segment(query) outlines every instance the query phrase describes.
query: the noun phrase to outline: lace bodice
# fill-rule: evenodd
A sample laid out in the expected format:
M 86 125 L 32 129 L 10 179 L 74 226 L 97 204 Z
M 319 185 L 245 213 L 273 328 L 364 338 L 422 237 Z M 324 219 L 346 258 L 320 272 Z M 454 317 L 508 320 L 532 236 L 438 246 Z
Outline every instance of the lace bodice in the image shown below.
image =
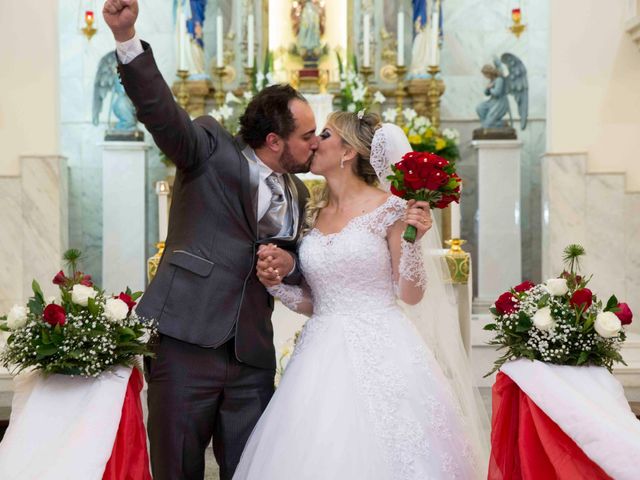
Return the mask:
M 305 295 L 312 295 L 313 313 L 318 314 L 357 314 L 364 305 L 381 310 L 395 305 L 396 293 L 393 278 L 391 256 L 387 239 L 388 229 L 403 216 L 406 209 L 406 201 L 391 195 L 384 203 L 369 213 L 354 218 L 339 232 L 332 234 L 324 234 L 315 228 L 302 240 L 299 251 L 299 260 L 308 288 L 282 286 L 273 290 L 273 294 L 280 297 L 287 306 L 294 309 L 304 300 Z M 424 287 L 425 281 L 421 258 L 418 245 L 403 244 L 400 266 L 400 275 Z

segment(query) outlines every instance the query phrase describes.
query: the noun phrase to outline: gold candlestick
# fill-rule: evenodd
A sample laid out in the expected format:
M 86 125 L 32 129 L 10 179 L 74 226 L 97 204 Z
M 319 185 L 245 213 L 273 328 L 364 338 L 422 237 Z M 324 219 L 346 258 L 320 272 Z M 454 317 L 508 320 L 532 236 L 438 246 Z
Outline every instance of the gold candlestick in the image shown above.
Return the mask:
M 407 67 L 403 65 L 396 65 L 395 67 L 396 71 L 397 83 L 396 89 L 394 93 L 396 98 L 397 111 L 396 120 L 396 124 L 401 127 L 404 125 L 404 121 L 402 112 L 404 105 L 404 99 L 406 95 L 405 88 L 404 79 L 407 71 Z
M 219 88 L 216 89 L 214 96 L 216 102 L 217 108 L 223 107 L 225 98 L 224 86 L 224 78 L 226 75 L 226 66 L 217 66 L 213 69 L 216 77 L 218 78 Z
M 160 242 L 156 243 L 157 252 L 151 257 L 147 261 L 147 281 L 151 282 L 157 272 L 157 270 L 165 248 L 165 241 Z
M 373 68 L 369 66 L 360 67 L 360 72 L 363 76 L 364 85 L 366 89 L 365 98 L 365 104 L 369 105 L 371 103 L 371 99 L 372 95 L 370 91 L 369 77 L 373 74 Z
M 254 83 L 253 83 L 255 72 L 255 68 L 246 66 L 244 67 L 245 81 L 245 91 L 253 91 L 254 89 Z
M 187 109 L 189 102 L 190 96 L 189 91 L 187 85 L 187 79 L 190 73 L 186 70 L 180 69 L 177 71 L 177 75 L 180 79 L 177 94 L 176 96 L 178 104 L 185 110 L 188 111 Z
M 428 72 L 430 77 L 427 81 L 427 112 L 429 119 L 434 127 L 434 128 L 439 129 L 440 125 L 440 100 L 445 90 L 445 86 L 443 80 L 436 77 L 440 70 L 437 65 L 430 65 L 428 68 Z

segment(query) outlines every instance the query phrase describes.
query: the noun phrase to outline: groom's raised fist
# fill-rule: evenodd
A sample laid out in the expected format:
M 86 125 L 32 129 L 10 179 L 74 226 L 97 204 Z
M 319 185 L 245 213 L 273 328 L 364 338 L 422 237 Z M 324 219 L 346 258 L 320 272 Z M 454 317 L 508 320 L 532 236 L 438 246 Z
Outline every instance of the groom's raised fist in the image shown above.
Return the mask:
M 107 0 L 104 5 L 103 10 L 103 16 L 107 25 L 108 25 L 117 41 L 122 42 L 129 40 L 135 35 L 135 31 L 134 27 L 138 14 L 139 9 L 137 0 Z

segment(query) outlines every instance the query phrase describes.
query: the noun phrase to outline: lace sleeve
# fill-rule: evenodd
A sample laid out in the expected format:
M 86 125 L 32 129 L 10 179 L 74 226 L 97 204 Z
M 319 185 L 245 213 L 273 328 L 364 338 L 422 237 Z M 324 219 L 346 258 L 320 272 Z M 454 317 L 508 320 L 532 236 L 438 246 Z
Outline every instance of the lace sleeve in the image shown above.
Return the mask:
M 267 289 L 272 296 L 279 299 L 287 308 L 295 312 L 309 316 L 313 313 L 313 303 L 309 287 L 304 281 L 301 285 L 291 285 L 281 284 Z
M 412 243 L 402 240 L 401 243 L 401 252 L 399 266 L 399 280 L 405 280 L 420 288 L 424 291 L 426 287 L 427 281 L 425 268 L 423 254 L 420 242 Z

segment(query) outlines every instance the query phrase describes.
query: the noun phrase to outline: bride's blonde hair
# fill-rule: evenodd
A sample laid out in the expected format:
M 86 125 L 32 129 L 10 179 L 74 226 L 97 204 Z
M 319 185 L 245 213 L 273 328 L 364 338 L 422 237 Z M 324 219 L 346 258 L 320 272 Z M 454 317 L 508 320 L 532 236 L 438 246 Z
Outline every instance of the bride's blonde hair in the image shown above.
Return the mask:
M 334 112 L 327 118 L 327 123 L 341 139 L 344 145 L 351 147 L 356 151 L 357 155 L 351 166 L 353 173 L 369 185 L 378 185 L 378 178 L 376 173 L 370 162 L 371 146 L 375 132 L 381 126 L 380 117 L 373 113 L 365 113 L 360 119 L 356 113 L 346 112 Z M 305 231 L 310 230 L 314 225 L 321 209 L 327 206 L 329 197 L 328 185 L 324 183 L 313 188 L 307 206 Z

